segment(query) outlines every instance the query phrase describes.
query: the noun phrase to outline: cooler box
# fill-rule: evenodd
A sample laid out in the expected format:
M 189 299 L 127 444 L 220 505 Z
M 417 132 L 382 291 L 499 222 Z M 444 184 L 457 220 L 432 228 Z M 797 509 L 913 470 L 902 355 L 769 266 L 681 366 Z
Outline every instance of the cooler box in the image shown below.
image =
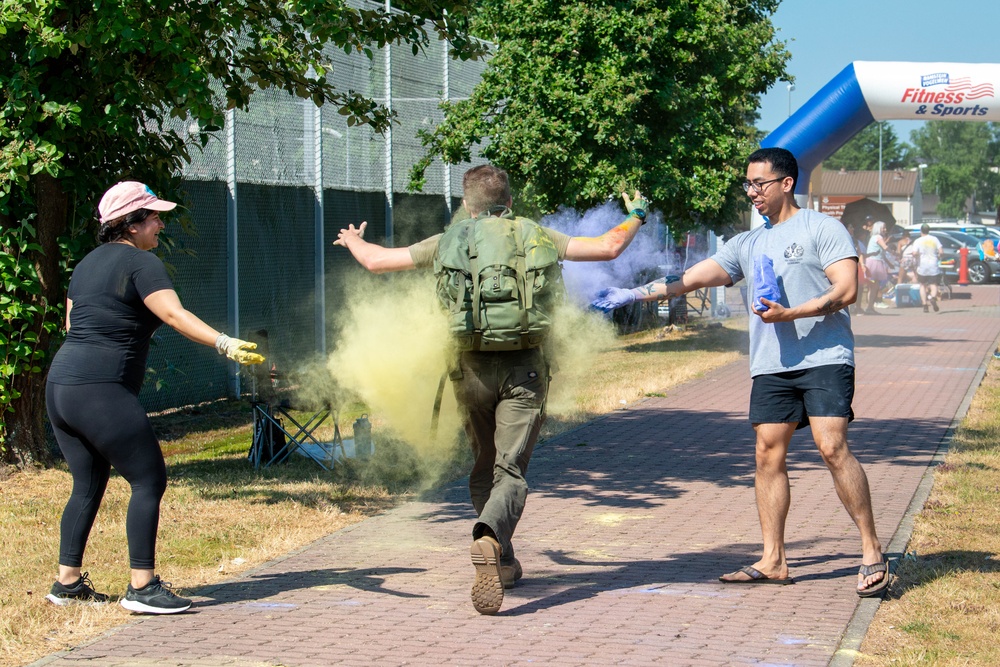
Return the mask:
M 901 284 L 896 285 L 895 296 L 896 307 L 902 307 L 919 306 L 921 305 L 919 285 L 913 284 Z

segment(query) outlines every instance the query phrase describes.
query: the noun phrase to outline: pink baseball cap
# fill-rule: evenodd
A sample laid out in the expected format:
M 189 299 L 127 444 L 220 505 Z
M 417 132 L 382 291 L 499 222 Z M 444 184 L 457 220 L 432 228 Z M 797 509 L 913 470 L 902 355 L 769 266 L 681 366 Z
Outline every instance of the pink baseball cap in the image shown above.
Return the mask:
M 174 209 L 177 205 L 176 203 L 159 199 L 149 187 L 142 183 L 134 181 L 124 181 L 114 185 L 104 194 L 99 204 L 100 222 L 105 223 L 140 209 L 146 209 L 156 211 L 168 211 Z

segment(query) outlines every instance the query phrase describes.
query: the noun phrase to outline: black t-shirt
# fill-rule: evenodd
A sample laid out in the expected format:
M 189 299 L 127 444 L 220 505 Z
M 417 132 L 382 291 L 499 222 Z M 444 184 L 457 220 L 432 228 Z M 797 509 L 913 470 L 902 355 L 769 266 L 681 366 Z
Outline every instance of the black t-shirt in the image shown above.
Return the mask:
M 140 250 L 128 244 L 106 243 L 89 253 L 75 268 L 70 281 L 68 296 L 73 305 L 70 313 L 70 329 L 66 341 L 54 357 L 47 380 L 56 384 L 72 385 L 109 382 L 123 383 L 138 395 L 144 376 L 150 338 L 163 322 L 143 304 L 143 299 L 156 291 L 174 288 L 162 261 L 150 252 Z

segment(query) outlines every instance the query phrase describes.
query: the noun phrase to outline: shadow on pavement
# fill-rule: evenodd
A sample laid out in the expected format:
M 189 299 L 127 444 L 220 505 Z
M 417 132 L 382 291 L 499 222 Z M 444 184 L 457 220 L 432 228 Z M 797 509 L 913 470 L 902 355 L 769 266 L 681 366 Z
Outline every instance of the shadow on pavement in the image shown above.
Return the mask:
M 575 558 L 562 551 L 548 551 L 542 552 L 554 563 L 564 566 L 594 569 L 544 577 L 533 577 L 527 563 L 524 577 L 508 595 L 511 599 L 524 598 L 528 603 L 501 611 L 500 615 L 520 616 L 563 605 L 577 602 L 614 591 L 627 595 L 667 595 L 714 598 L 740 594 L 751 588 L 763 588 L 758 584 L 725 584 L 717 580 L 719 576 L 756 561 L 759 554 L 748 550 L 746 544 L 736 544 L 707 552 L 692 552 L 677 554 L 665 559 L 624 561 L 592 560 L 588 561 Z M 788 558 L 794 582 L 841 578 L 857 571 L 859 554 L 836 553 L 816 557 Z M 822 564 L 835 567 L 824 572 L 796 575 L 795 569 Z M 789 551 L 804 550 L 816 544 L 816 540 L 789 543 Z M 784 587 L 769 585 L 764 589 L 779 591 Z
M 392 575 L 426 572 L 424 568 L 379 567 L 362 569 L 338 568 L 252 575 L 250 579 L 219 584 L 189 592 L 200 597 L 208 598 L 208 601 L 198 601 L 196 609 L 231 603 L 261 600 L 289 591 L 329 586 L 347 586 L 363 591 L 377 593 L 406 598 L 424 598 L 429 596 L 397 591 L 383 586 Z
M 692 481 L 713 482 L 721 486 L 753 487 L 755 470 L 754 435 L 750 424 L 727 413 L 672 410 L 665 419 L 662 409 L 636 409 L 614 414 L 599 421 L 597 427 L 580 429 L 536 448 L 528 476 L 529 497 L 538 494 L 558 498 L 584 499 L 585 506 L 636 509 L 658 507 L 689 492 L 680 488 Z M 946 434 L 950 423 L 943 419 L 857 419 L 849 427 L 850 448 L 862 465 L 890 463 L 894 466 L 924 467 Z M 428 521 L 441 522 L 473 518 L 465 485 L 466 478 L 445 488 L 425 494 L 421 499 L 440 504 L 421 518 Z M 807 428 L 797 431 L 789 448 L 788 468 L 793 484 L 797 473 L 825 466 L 813 442 L 811 431 Z M 622 435 L 632 421 L 657 422 L 663 427 Z

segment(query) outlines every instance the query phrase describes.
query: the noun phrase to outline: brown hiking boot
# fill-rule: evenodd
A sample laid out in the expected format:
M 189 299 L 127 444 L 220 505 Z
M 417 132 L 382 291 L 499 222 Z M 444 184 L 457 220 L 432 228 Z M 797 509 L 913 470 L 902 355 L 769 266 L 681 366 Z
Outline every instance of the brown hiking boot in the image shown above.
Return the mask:
M 501 580 L 500 555 L 500 548 L 498 543 L 493 537 L 483 536 L 473 542 L 470 551 L 471 558 L 476 571 L 476 575 L 471 594 L 473 606 L 480 614 L 493 615 L 498 612 L 502 604 L 504 596 L 504 587 Z
M 523 572 L 520 562 L 515 558 L 512 564 L 501 564 L 500 569 L 500 573 L 502 584 L 505 589 L 510 589 L 514 587 L 516 582 L 522 578 Z

